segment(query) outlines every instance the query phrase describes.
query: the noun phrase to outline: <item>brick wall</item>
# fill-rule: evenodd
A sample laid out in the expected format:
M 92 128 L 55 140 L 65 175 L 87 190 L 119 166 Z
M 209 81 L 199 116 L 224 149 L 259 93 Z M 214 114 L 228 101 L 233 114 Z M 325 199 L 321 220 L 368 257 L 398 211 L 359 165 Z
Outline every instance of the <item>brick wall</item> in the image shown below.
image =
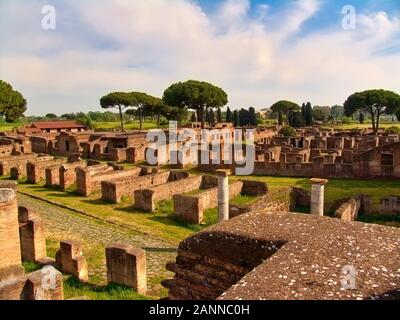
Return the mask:
M 140 190 L 135 191 L 135 208 L 141 210 L 145 211 L 150 212 L 154 211 L 155 207 L 155 203 L 162 200 L 171 199 L 174 194 L 185 193 L 200 189 L 202 182 L 202 176 L 195 176 L 191 177 L 177 181 L 168 183 L 148 189 Z
M 27 165 L 27 181 L 32 184 L 36 184 L 46 179 L 46 170 L 47 168 L 55 166 L 60 165 L 66 162 L 66 159 L 55 159 L 53 160 L 41 162 L 28 162 Z
M 171 174 L 170 172 L 159 172 L 161 173 L 152 174 L 145 176 L 131 178 L 133 177 L 124 178 L 111 181 L 102 181 L 102 199 L 109 202 L 116 203 L 121 202 L 122 197 L 127 196 L 132 196 L 136 190 L 145 189 L 155 186 L 167 183 L 169 181 Z
M 218 206 L 218 187 L 216 187 L 205 191 L 199 194 L 191 196 L 192 195 L 187 195 L 175 194 L 173 198 L 174 200 L 174 211 L 176 215 L 185 221 L 190 223 L 197 224 L 201 224 L 203 221 L 203 215 L 204 211 L 210 208 L 214 208 Z M 229 186 L 229 198 L 232 199 L 234 198 L 242 192 L 243 182 L 239 181 L 234 181 Z
M 101 172 L 96 172 L 90 171 L 89 167 L 85 169 L 77 168 L 77 190 L 78 194 L 85 196 L 89 196 L 93 193 L 101 191 L 101 185 L 102 181 L 108 181 L 116 179 L 128 178 L 132 178 L 139 177 L 142 170 L 139 168 L 128 170 L 114 170 L 110 167 L 106 169 Z
M 2 182 L 0 185 L 0 261 L 0 281 L 2 281 L 13 277 L 23 275 L 23 270 L 21 264 L 21 256 L 20 241 L 18 217 L 18 208 L 15 188 L 15 184 L 8 185 Z

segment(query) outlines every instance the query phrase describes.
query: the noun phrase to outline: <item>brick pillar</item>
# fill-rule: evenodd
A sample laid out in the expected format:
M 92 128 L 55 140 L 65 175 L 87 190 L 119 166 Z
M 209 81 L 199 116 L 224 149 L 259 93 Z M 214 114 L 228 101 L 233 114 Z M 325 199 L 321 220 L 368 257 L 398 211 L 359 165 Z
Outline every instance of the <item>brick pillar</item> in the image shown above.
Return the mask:
M 123 285 L 125 285 L 134 289 L 141 294 L 145 294 L 147 290 L 146 259 L 146 252 L 143 250 L 129 245 L 121 244 L 114 244 L 106 248 L 107 278 L 109 283 L 113 283 Z
M 217 170 L 216 172 L 218 176 L 218 212 L 219 222 L 229 220 L 229 176 L 231 175 L 231 171 L 229 170 Z
M 15 187 L 15 183 L 1 183 L 0 186 L 0 281 L 23 275 L 24 273 L 22 266 L 21 255 L 18 216 L 18 208 Z
M 31 212 L 26 208 L 20 206 L 18 210 L 19 214 L 19 228 L 20 232 L 21 252 L 22 259 L 25 261 L 31 261 L 38 262 L 42 261 L 47 258 L 46 249 L 46 243 L 44 231 L 44 223 L 39 215 Z
M 88 281 L 88 269 L 86 260 L 83 254 L 82 244 L 78 241 L 67 240 L 60 242 L 60 250 L 56 254 L 56 264 L 59 269 L 64 273 L 72 274 L 74 276 L 78 279 L 85 282 Z
M 324 196 L 325 186 L 328 182 L 328 180 L 322 179 L 318 179 L 314 178 L 316 179 L 311 179 L 312 184 L 311 197 L 311 214 L 315 215 L 324 216 Z

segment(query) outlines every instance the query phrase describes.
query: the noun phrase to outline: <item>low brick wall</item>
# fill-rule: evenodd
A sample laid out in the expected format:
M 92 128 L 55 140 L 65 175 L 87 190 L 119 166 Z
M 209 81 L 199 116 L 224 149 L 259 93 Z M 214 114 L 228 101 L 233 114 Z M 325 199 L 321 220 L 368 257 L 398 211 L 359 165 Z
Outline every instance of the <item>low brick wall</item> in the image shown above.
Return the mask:
M 77 193 L 84 196 L 89 196 L 94 193 L 101 191 L 101 185 L 102 181 L 110 181 L 115 179 L 130 178 L 136 178 L 140 176 L 142 171 L 141 167 L 129 170 L 114 170 L 110 167 L 99 173 L 95 172 L 93 175 L 88 166 L 86 169 L 78 168 L 76 172 L 77 174 Z
M 24 276 L 17 277 L 9 281 L 0 282 L 0 300 L 63 300 L 63 275 L 53 267 L 49 267 L 47 266 L 40 270 L 28 274 Z M 51 286 L 47 287 L 42 285 L 51 277 L 52 281 Z
M 65 191 L 65 190 L 76 183 L 76 169 L 79 168 L 85 168 L 89 165 L 84 161 L 80 161 L 82 162 L 77 162 L 69 164 L 63 165 L 59 168 L 59 183 L 61 190 Z
M 174 200 L 174 211 L 176 215 L 188 223 L 199 224 L 203 223 L 203 215 L 204 211 L 210 208 L 214 208 L 218 206 L 218 186 L 217 188 L 213 188 L 196 195 L 189 195 L 175 194 L 173 198 Z M 244 183 L 240 181 L 234 181 L 229 186 L 229 198 L 232 199 L 241 193 Z
M 47 168 L 59 165 L 66 163 L 66 159 L 56 159 L 48 161 L 42 162 L 36 163 L 38 162 L 29 162 L 27 165 L 27 179 L 28 183 L 35 184 L 39 183 L 40 181 L 44 181 L 46 178 L 46 170 Z
M 102 195 L 102 199 L 108 202 L 117 203 L 121 202 L 122 197 L 127 196 L 132 196 L 136 190 L 145 189 L 164 184 L 171 181 L 176 181 L 188 177 L 188 174 L 184 173 L 171 172 L 167 171 L 143 176 L 139 177 L 130 177 L 109 181 L 102 181 L 101 185 Z
M 26 166 L 28 162 L 33 161 L 36 163 L 46 161 L 53 160 L 54 158 L 53 156 L 33 154 L 26 154 L 28 155 L 11 156 L 6 158 L 2 158 L 0 162 L 0 176 L 6 176 L 10 175 L 10 172 L 13 167 Z M 24 172 L 26 176 L 26 169 Z
M 163 185 L 157 186 L 149 189 L 139 190 L 135 191 L 135 209 L 142 210 L 148 212 L 153 212 L 155 209 L 155 202 L 172 198 L 174 194 L 185 193 L 190 192 L 201 188 L 203 178 L 200 176 L 195 176 L 191 177 L 177 181 L 167 183 Z

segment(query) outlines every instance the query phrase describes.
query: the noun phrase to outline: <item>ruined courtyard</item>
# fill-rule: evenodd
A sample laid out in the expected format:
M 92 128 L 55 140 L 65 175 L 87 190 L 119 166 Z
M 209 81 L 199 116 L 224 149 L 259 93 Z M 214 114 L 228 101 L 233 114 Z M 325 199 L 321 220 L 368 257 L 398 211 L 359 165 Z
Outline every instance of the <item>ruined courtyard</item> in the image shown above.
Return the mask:
M 397 180 L 400 140 L 398 135 L 372 134 L 367 130 L 342 131 L 314 129 L 299 130 L 297 138 L 283 138 L 277 128 L 272 126 L 255 132 L 255 162 L 253 175 L 236 177 L 237 164 L 194 164 L 189 161 L 171 165 L 166 164 L 150 165 L 146 160 L 147 151 L 152 147 L 146 139 L 146 132 L 110 133 L 89 132 L 22 132 L 1 134 L 0 143 L 4 154 L 0 157 L 2 216 L 0 245 L 4 253 L 0 270 L 0 299 L 194 299 L 397 299 L 399 287 L 399 225 L 395 219 L 400 210 L 400 185 Z M 355 291 L 340 291 L 340 268 L 353 264 L 359 271 L 357 281 L 364 284 Z M 224 146 L 234 134 L 234 128 L 222 124 L 214 130 L 209 143 Z M 47 266 L 55 267 L 56 289 L 40 289 Z M 263 287 L 259 277 L 264 277 L 269 285 Z M 181 147 L 194 142 L 189 140 L 179 142 Z M 210 158 L 217 156 L 210 147 Z M 310 252 L 319 257 L 310 259 Z M 227 160 L 221 151 L 221 160 Z M 377 248 L 383 240 L 386 245 Z

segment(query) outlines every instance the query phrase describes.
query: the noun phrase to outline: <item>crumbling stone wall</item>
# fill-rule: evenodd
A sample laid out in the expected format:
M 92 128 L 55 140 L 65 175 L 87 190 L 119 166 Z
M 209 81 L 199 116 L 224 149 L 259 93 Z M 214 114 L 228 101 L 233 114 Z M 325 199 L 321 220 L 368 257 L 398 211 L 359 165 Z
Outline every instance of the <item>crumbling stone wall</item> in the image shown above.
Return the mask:
M 22 267 L 19 228 L 18 217 L 18 207 L 16 195 L 15 184 L 2 182 L 0 185 L 0 261 L 0 282 L 8 279 L 22 275 L 24 272 Z
M 26 166 L 27 166 L 27 179 L 28 183 L 35 184 L 46 180 L 46 169 L 52 167 L 59 165 L 60 165 L 66 162 L 66 159 L 62 158 L 64 159 L 54 159 L 49 161 L 39 162 L 28 162 Z
M 174 211 L 177 216 L 185 221 L 189 223 L 197 224 L 201 224 L 203 221 L 203 215 L 204 211 L 210 208 L 214 208 L 218 206 L 218 187 L 206 190 L 196 195 L 190 195 L 176 194 L 173 196 L 174 204 Z M 229 198 L 232 199 L 234 198 L 242 192 L 244 183 L 240 181 L 234 181 L 229 186 Z
M 145 189 L 164 184 L 171 181 L 176 181 L 188 177 L 188 173 L 181 173 L 175 172 L 168 171 L 136 177 L 132 178 L 132 177 L 125 178 L 109 181 L 102 181 L 102 199 L 108 202 L 117 203 L 121 202 L 123 196 L 132 196 L 136 190 Z
M 65 164 L 59 167 L 59 184 L 62 191 L 64 191 L 76 183 L 76 177 L 77 179 L 76 170 L 78 168 L 85 168 L 89 165 L 84 161 L 80 161 L 78 162 L 67 164 Z
M 141 167 L 129 170 L 115 170 L 111 167 L 107 166 L 107 168 L 94 166 L 97 168 L 86 167 L 88 168 L 77 168 L 76 171 L 77 193 L 84 196 L 89 196 L 94 193 L 101 191 L 101 185 L 102 181 L 108 181 L 116 179 L 127 178 L 136 178 L 140 176 L 142 171 Z
M 171 300 L 215 300 L 236 283 L 244 276 L 265 260 L 272 256 L 284 243 L 280 241 L 257 241 L 256 239 L 244 238 L 231 234 L 215 232 L 212 237 L 199 237 L 200 241 L 194 241 L 194 238 L 190 238 L 181 243 L 179 247 L 176 262 L 167 264 L 167 269 L 175 274 L 174 280 L 166 280 L 162 282 L 163 286 L 169 289 L 169 294 L 168 298 Z
M 335 217 L 347 222 L 356 221 L 361 207 L 361 201 L 359 197 L 357 198 L 351 198 L 343 201 L 339 208 L 335 211 L 334 215 Z
M 63 277 L 61 273 L 52 267 L 47 266 L 42 269 L 23 276 L 16 277 L 8 281 L 0 282 L 0 300 L 63 300 L 64 297 L 63 292 Z
M 30 211 L 24 207 L 18 207 L 18 214 L 20 238 L 22 260 L 27 261 L 40 262 L 47 258 L 46 249 L 46 242 L 44 230 L 44 223 L 38 214 Z
M 185 179 L 167 183 L 162 185 L 153 187 L 148 189 L 140 190 L 135 190 L 135 209 L 142 210 L 148 212 L 153 212 L 155 209 L 155 202 L 172 198 L 174 194 L 185 193 L 200 189 L 202 182 L 202 176 L 195 176 L 193 177 L 189 177 Z
M 136 146 L 132 147 L 126 149 L 126 162 L 130 163 L 134 163 L 134 164 L 142 162 L 146 161 L 145 160 L 145 155 L 146 147 L 141 145 L 140 146 Z
M 24 155 L 16 155 L 8 157 L 1 159 L 0 164 L 0 176 L 8 176 L 10 173 L 11 168 L 15 167 L 24 166 L 30 161 L 36 161 L 34 162 L 44 161 L 48 161 L 54 159 L 52 156 L 40 156 L 37 154 L 28 154 Z M 26 172 L 26 170 L 22 172 Z
M 143 250 L 129 245 L 121 244 L 114 244 L 106 248 L 107 279 L 109 283 L 125 285 L 134 289 L 141 294 L 145 294 L 147 290 L 146 258 L 146 252 Z
M 74 276 L 78 279 L 82 281 L 88 281 L 88 268 L 87 264 L 86 259 L 83 255 L 83 248 L 82 244 L 78 241 L 67 240 L 60 242 L 60 250 L 56 254 L 56 264 L 59 269 L 64 273 L 70 274 Z

